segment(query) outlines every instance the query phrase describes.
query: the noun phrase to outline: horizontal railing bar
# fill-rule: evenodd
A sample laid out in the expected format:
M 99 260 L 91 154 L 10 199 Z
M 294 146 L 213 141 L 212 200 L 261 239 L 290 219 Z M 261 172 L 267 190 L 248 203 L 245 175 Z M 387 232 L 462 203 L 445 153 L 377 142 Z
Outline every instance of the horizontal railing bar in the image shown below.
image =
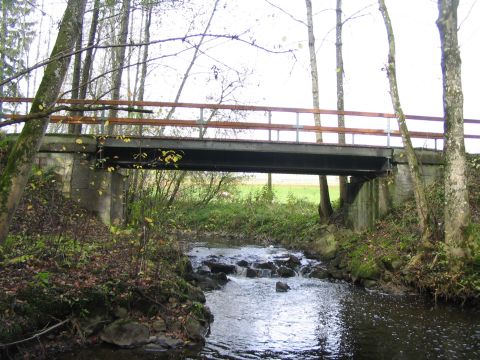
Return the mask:
M 278 112 L 320 114 L 329 115 L 339 115 L 367 117 L 386 118 L 396 118 L 396 115 L 391 113 L 366 112 L 356 111 L 343 111 L 323 109 L 300 108 L 280 107 L 262 106 L 215 104 L 185 103 L 146 101 L 112 100 L 95 100 L 89 99 L 85 100 L 69 99 L 60 99 L 56 102 L 60 104 L 85 105 L 100 105 L 123 106 L 154 107 L 174 107 L 219 110 L 250 111 L 267 111 Z M 441 117 L 418 115 L 407 115 L 404 116 L 409 120 L 438 121 L 443 122 L 445 118 Z M 23 98 L 5 97 L 0 99 L 0 102 L 10 102 L 15 103 L 32 102 L 34 98 Z M 464 119 L 464 123 L 480 123 L 480 119 Z
M 269 124 L 246 122 L 211 121 L 202 125 L 206 128 L 241 129 L 250 130 L 268 130 L 297 131 L 296 125 L 280 124 Z M 177 119 L 173 120 L 163 119 L 115 118 L 108 119 L 109 124 L 130 125 L 146 125 L 161 126 L 184 127 L 198 127 L 198 122 L 195 120 L 183 120 Z M 301 132 L 315 132 L 338 133 L 366 135 L 387 135 L 387 131 L 380 129 L 369 129 L 353 128 L 304 125 Z M 51 116 L 52 123 L 77 124 L 87 124 L 91 125 L 100 124 L 104 121 L 97 117 L 65 116 L 55 116 Z M 415 131 L 409 131 L 411 136 L 417 138 L 424 138 L 441 139 L 445 135 L 438 133 Z M 401 135 L 398 129 L 390 132 L 391 136 L 399 137 Z M 464 138 L 480 139 L 480 135 L 464 135 Z

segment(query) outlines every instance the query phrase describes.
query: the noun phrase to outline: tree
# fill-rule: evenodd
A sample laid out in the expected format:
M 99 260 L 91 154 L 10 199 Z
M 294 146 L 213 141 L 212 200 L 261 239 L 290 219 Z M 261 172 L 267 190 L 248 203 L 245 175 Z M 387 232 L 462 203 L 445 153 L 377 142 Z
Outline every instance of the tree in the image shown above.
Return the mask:
M 0 179 L 0 244 L 3 244 L 7 236 L 9 224 L 17 207 L 28 179 L 37 152 L 39 148 L 49 122 L 49 117 L 27 121 L 10 154 L 4 171 Z M 81 27 L 79 21 L 85 12 L 86 0 L 69 0 L 61 23 L 55 45 L 52 51 L 49 64 L 45 67 L 45 72 L 29 113 L 37 113 L 54 105 L 60 92 L 70 61 L 70 56 L 63 56 L 72 52 Z
M 1 6 L 2 16 L 0 20 L 0 80 L 6 78 L 12 75 L 16 72 L 26 67 L 24 56 L 28 50 L 34 35 L 33 27 L 34 23 L 26 21 L 18 21 L 19 18 L 25 18 L 31 13 L 32 3 L 24 0 L 2 0 Z M 18 82 L 11 81 L 5 85 L 0 85 L 0 97 L 9 96 L 18 96 L 20 92 Z M 3 105 L 0 101 L 0 112 L 1 114 Z
M 344 111 L 344 83 L 343 85 L 344 69 L 342 47 L 342 32 L 343 28 L 342 15 L 342 0 L 337 0 L 336 7 L 336 44 L 335 42 L 336 50 L 336 73 L 337 95 L 337 110 Z M 345 176 L 340 176 L 339 179 L 340 201 L 341 208 L 345 203 L 347 195 L 347 180 Z M 338 115 L 338 127 L 345 127 L 345 122 L 344 115 Z M 339 133 L 338 138 L 339 144 L 345 144 L 345 133 Z
M 122 76 L 125 63 L 126 46 L 121 46 L 113 49 L 113 61 L 112 66 L 115 71 L 113 72 L 112 87 L 112 94 L 111 98 L 114 100 L 118 100 L 120 96 L 121 85 L 122 81 Z M 127 44 L 127 41 L 129 29 L 129 21 L 131 9 L 130 0 L 122 0 L 122 9 L 120 23 L 120 30 L 117 43 L 119 45 L 123 45 Z M 109 113 L 109 118 L 113 118 L 117 117 L 117 111 L 112 109 Z M 114 127 L 110 125 L 108 130 L 109 135 L 113 135 Z
M 458 27 L 457 18 L 457 11 L 459 0 L 438 0 L 439 16 L 437 22 L 441 43 L 443 86 L 443 95 L 445 138 L 444 152 L 445 156 L 445 205 L 444 209 L 445 241 L 449 255 L 454 258 L 462 258 L 468 256 L 467 246 L 464 231 L 469 224 L 471 219 L 469 204 L 469 195 L 467 185 L 465 146 L 464 142 L 463 95 L 461 77 L 461 58 L 458 44 L 457 31 Z
M 426 197 L 425 188 L 422 172 L 415 150 L 413 147 L 406 122 L 405 115 L 401 105 L 399 92 L 397 83 L 396 70 L 396 58 L 395 41 L 393 29 L 386 5 L 384 0 L 379 0 L 379 8 L 384 20 L 385 25 L 388 38 L 389 50 L 387 67 L 387 72 L 390 88 L 391 100 L 397 119 L 408 163 L 410 174 L 413 184 L 413 190 L 416 203 L 416 207 L 420 222 L 420 228 L 422 235 L 422 241 L 426 246 L 429 242 L 434 232 L 433 230 L 434 224 L 432 220 L 433 216 Z
M 313 107 L 319 110 L 319 99 L 318 76 L 317 64 L 315 46 L 315 39 L 313 29 L 313 24 L 312 5 L 311 0 L 306 0 L 307 16 L 308 41 L 310 56 L 312 91 Z M 319 176 L 320 194 L 319 214 L 322 221 L 327 221 L 333 213 L 333 210 L 330 201 L 327 178 L 325 175 Z M 314 114 L 315 126 L 321 126 L 320 113 Z M 317 132 L 316 137 L 317 143 L 323 143 L 322 133 Z

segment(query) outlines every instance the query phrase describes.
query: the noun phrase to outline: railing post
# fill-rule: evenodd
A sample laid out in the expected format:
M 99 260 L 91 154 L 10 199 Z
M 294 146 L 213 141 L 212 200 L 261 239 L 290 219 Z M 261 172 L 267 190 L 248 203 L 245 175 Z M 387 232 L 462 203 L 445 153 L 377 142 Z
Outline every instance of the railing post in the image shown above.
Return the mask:
M 391 128 L 391 119 L 389 116 L 387 119 L 387 147 L 390 147 Z
M 271 134 L 271 127 L 270 129 L 272 122 L 272 115 L 271 111 L 268 111 L 268 122 L 269 126 L 268 135 L 268 140 L 270 143 L 272 139 Z
M 105 115 L 105 110 L 103 110 L 101 111 L 100 126 L 100 134 L 103 135 L 105 134 L 105 120 L 106 122 Z
M 200 108 L 200 112 L 199 127 L 199 138 L 202 139 L 203 139 L 203 125 L 204 115 L 203 108 Z
M 300 115 L 297 111 L 296 116 L 296 142 L 299 143 L 299 132 L 300 128 L 299 121 L 299 115 Z

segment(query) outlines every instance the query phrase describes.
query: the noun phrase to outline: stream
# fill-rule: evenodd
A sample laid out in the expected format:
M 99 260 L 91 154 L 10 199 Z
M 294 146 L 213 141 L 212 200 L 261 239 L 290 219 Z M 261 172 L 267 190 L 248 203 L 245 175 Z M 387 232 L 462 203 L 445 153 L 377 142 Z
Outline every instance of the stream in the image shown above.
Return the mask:
M 235 266 L 236 273 L 228 274 L 229 282 L 218 290 L 206 291 L 207 303 L 215 318 L 204 348 L 196 353 L 175 352 L 171 353 L 149 353 L 100 347 L 83 351 L 74 358 L 78 360 L 169 359 L 433 359 L 480 359 L 480 314 L 478 310 L 462 309 L 447 305 L 437 305 L 419 296 L 394 296 L 366 290 L 346 283 L 310 278 L 306 275 L 311 268 L 320 265 L 318 261 L 308 259 L 298 252 L 290 252 L 280 247 L 237 246 L 229 247 L 222 244 L 192 243 L 188 250 L 194 269 L 205 269 L 205 262 L 216 262 Z M 261 264 L 285 264 L 288 259 L 298 260 L 294 267 L 296 276 L 281 279 Z M 288 284 L 291 289 L 286 292 L 276 292 L 276 284 L 279 280 Z M 246 266 L 257 269 L 257 276 L 252 278 L 246 276 Z M 243 266 L 235 265 L 243 260 Z
M 215 317 L 206 345 L 200 355 L 208 359 L 480 359 L 480 314 L 471 310 L 463 310 L 449 306 L 433 304 L 418 296 L 393 296 L 366 290 L 344 283 L 298 276 L 282 279 L 292 289 L 285 293 L 275 292 L 275 284 L 280 278 L 269 277 L 249 278 L 241 271 L 234 275 L 229 275 L 230 280 L 222 290 L 206 292 L 207 303 Z M 289 255 L 283 248 L 246 246 L 230 248 L 212 247 L 207 244 L 197 244 L 189 252 L 194 267 L 199 266 L 205 259 L 213 256 L 227 263 L 235 263 L 241 260 L 254 263 L 271 261 Z M 301 253 L 294 253 L 302 262 L 301 267 L 307 267 L 316 261 L 305 259 Z

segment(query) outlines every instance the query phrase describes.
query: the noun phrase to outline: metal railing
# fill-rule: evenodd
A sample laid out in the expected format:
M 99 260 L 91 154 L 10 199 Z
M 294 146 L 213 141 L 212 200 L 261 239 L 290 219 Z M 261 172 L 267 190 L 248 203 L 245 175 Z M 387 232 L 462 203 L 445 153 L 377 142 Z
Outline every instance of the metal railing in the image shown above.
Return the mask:
M 125 106 L 146 109 L 162 109 L 166 108 L 185 109 L 198 111 L 198 116 L 190 114 L 189 117 L 172 119 L 161 118 L 131 117 L 132 116 L 110 118 L 106 118 L 104 110 L 100 115 L 79 116 L 59 115 L 50 115 L 50 123 L 100 125 L 100 133 L 105 133 L 106 124 L 123 126 L 127 125 L 154 126 L 177 128 L 193 128 L 198 130 L 200 138 L 204 138 L 205 129 L 254 130 L 268 131 L 268 141 L 280 141 L 280 132 L 294 133 L 295 142 L 300 143 L 302 133 L 313 133 L 350 134 L 352 139 L 351 143 L 355 144 L 355 135 L 378 136 L 386 137 L 387 146 L 391 146 L 391 138 L 401 137 L 399 130 L 393 128 L 391 120 L 396 118 L 396 114 L 388 113 L 349 111 L 343 111 L 320 109 L 261 106 L 214 104 L 180 103 L 148 101 L 108 100 L 82 100 L 60 99 L 57 104 L 92 106 Z M 350 126 L 345 127 L 302 124 L 299 117 L 303 114 L 311 114 L 312 118 L 308 122 L 313 123 L 313 114 L 320 114 L 328 116 L 345 115 L 351 123 L 353 119 L 369 119 L 370 126 L 377 120 L 386 120 L 384 128 L 370 128 Z M 234 121 L 222 119 L 222 114 L 217 114 L 221 110 L 246 113 L 248 118 L 262 112 L 264 118 L 260 121 Z M 437 149 L 437 140 L 441 140 L 444 136 L 443 132 L 419 131 L 410 131 L 411 138 L 434 140 Z M 418 115 L 405 115 L 406 119 L 410 121 L 433 122 L 444 122 L 442 117 Z M 478 129 L 464 135 L 465 139 L 480 139 L 480 119 L 464 119 L 464 123 L 476 125 Z M 294 114 L 290 123 L 284 123 L 274 122 L 274 114 Z M 32 102 L 32 98 L 6 98 L 0 98 L 1 103 L 27 103 Z M 209 121 L 205 120 L 205 110 L 217 111 L 215 118 Z M 2 117 L 8 119 L 20 119 L 26 115 L 22 114 L 3 114 Z M 272 130 L 277 132 L 276 140 L 272 140 Z M 254 135 L 253 139 L 257 139 Z

